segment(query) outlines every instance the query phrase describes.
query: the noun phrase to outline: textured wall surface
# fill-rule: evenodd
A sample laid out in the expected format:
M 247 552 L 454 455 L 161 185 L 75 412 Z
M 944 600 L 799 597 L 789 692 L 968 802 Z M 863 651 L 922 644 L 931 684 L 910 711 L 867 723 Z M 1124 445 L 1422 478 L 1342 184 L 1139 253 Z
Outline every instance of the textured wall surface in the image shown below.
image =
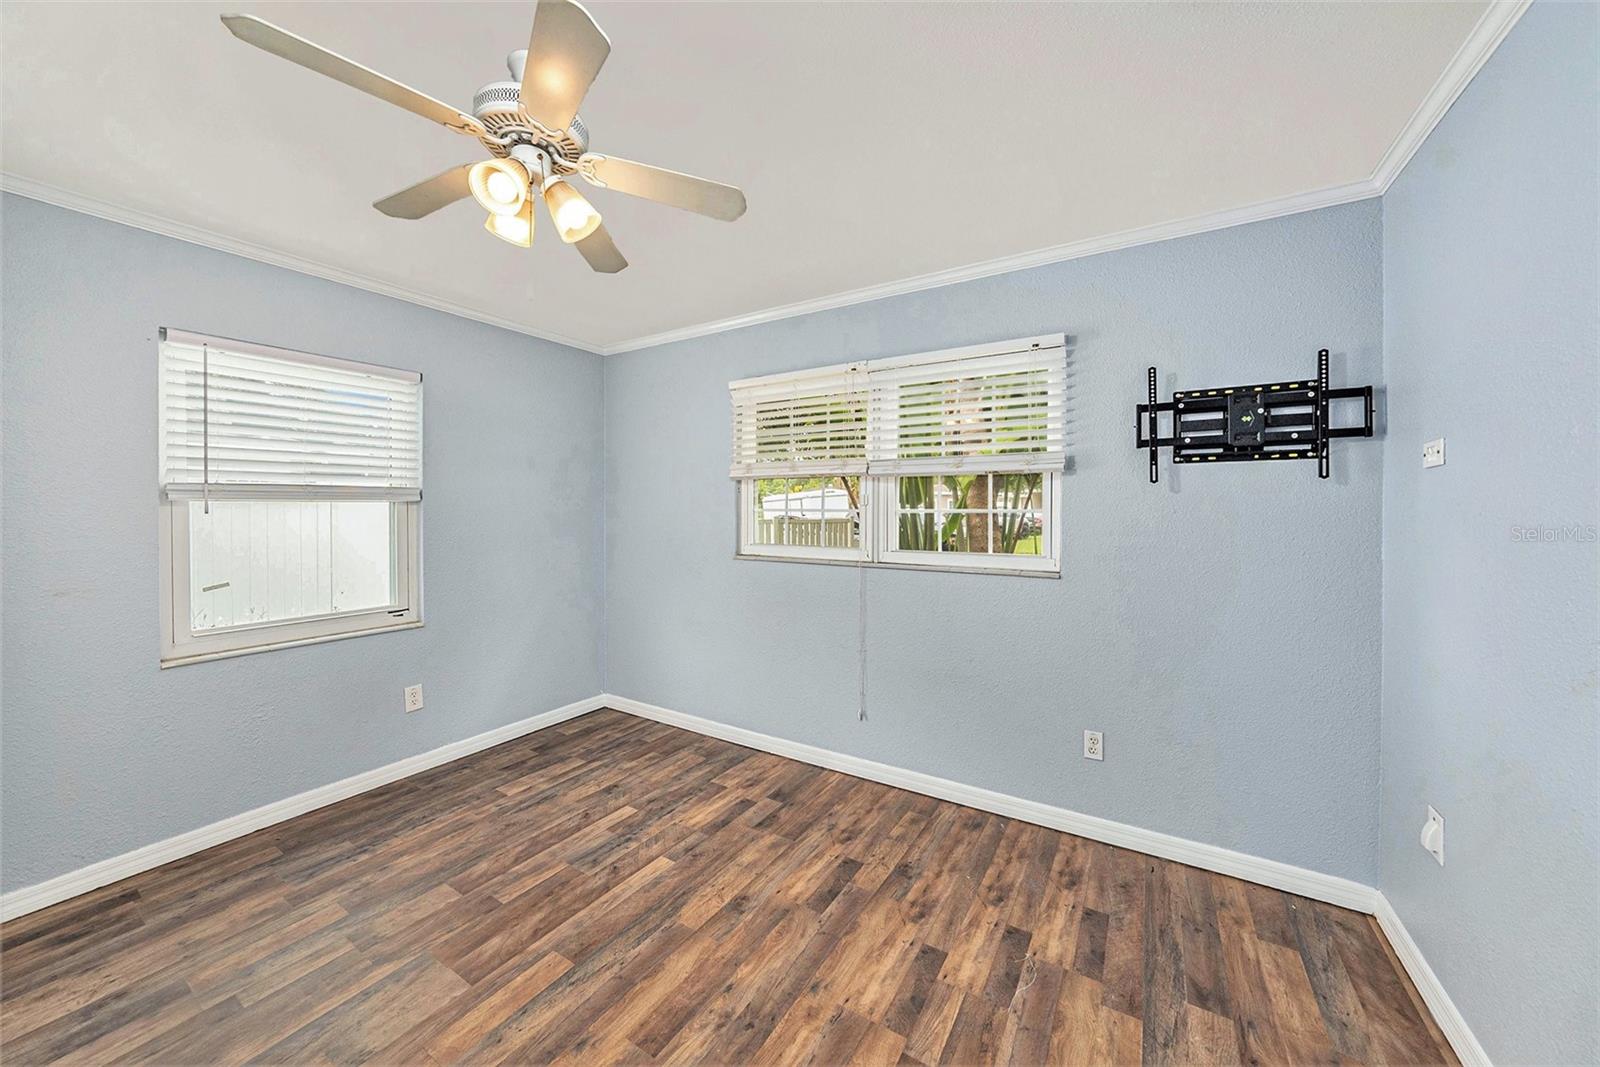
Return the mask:
M 1597 420 L 1600 416 L 1600 294 L 1597 290 L 1597 97 L 1600 11 L 1592 4 L 1536 4 L 1530 8 L 1385 197 L 1385 350 L 1388 398 L 1384 515 L 1384 666 L 1380 885 L 1491 1057 L 1501 1063 L 1600 1063 L 1595 1005 L 1600 1001 L 1600 887 L 1597 659 Z M 1428 802 L 1446 816 L 1446 865 L 1441 869 L 1417 842 Z M 1424 471 L 1419 456 L 1424 440 L 1446 437 L 1446 466 Z
M 305 790 L 589 696 L 601 690 L 601 365 L 593 356 L 411 305 L 7 195 L 3 201 L 3 543 L 3 765 L 3 886 L 17 888 Z M 424 628 L 159 671 L 156 455 L 156 330 L 165 325 L 418 370 L 425 374 Z M 406 716 L 400 690 L 413 681 L 426 686 L 426 709 Z
M 1295 377 L 1314 370 L 1316 348 L 1331 348 L 1335 382 L 1375 385 L 1381 372 L 1381 219 L 1377 202 L 1365 202 L 686 341 L 606 360 L 608 690 L 742 727 L 1369 882 L 1375 877 L 1379 662 L 1381 457 L 1379 441 L 1336 444 L 1331 481 L 1319 481 L 1311 464 L 1165 469 L 1160 486 L 1148 485 L 1145 457 L 1133 448 L 1133 406 L 1144 398 L 1144 367 L 1159 365 L 1163 390 Z M 1059 579 L 869 569 L 866 573 L 868 722 L 857 721 L 857 571 L 847 567 L 735 560 L 735 485 L 728 477 L 730 378 L 1060 331 L 1069 333 L 1070 474 L 1064 476 L 1064 575 Z M 1106 761 L 1081 758 L 1081 730 L 1105 730 Z
M 721 721 L 1380 885 L 1492 1057 L 1501 1062 L 1599 1061 L 1600 688 L 1600 458 L 1596 6 L 1536 4 L 1383 199 L 725 333 L 608 360 L 14 197 L 0 199 L 4 465 L 0 594 L 0 888 L 15 889 L 280 798 L 606 690 Z M 418 369 L 427 377 L 425 629 L 159 671 L 157 664 L 155 332 L 161 324 Z M 1069 333 L 1069 436 L 1061 580 L 736 561 L 726 382 L 737 377 L 1054 331 Z M 1163 390 L 1303 375 L 1320 346 L 1332 348 L 1335 383 L 1384 385 L 1379 440 L 1337 444 L 1331 482 L 1306 465 L 1172 470 L 1150 487 L 1130 426 L 1148 362 L 1161 367 Z M 1439 869 L 1415 841 L 1427 802 L 1447 815 L 1449 866 Z M 868 721 L 857 720 L 859 604 L 866 614 Z M 1105 763 L 1078 756 L 1082 729 L 1106 731 Z M 1424 472 L 1420 443 L 1446 436 L 1448 465 Z M 400 711 L 401 686 L 426 684 L 424 712 Z

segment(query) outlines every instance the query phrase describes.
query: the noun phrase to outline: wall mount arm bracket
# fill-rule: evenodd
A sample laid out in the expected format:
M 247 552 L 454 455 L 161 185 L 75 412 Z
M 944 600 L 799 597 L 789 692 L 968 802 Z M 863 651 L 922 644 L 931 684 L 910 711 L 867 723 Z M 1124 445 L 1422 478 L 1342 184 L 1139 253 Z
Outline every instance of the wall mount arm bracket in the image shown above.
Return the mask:
M 1159 482 L 1159 449 L 1171 447 L 1173 463 L 1245 462 L 1269 460 L 1317 460 L 1319 479 L 1330 477 L 1330 439 L 1374 436 L 1374 387 L 1329 388 L 1329 350 L 1319 350 L 1316 377 L 1299 380 L 1173 392 L 1171 402 L 1158 403 L 1156 367 L 1147 368 L 1147 403 L 1136 405 L 1136 447 L 1148 450 L 1150 483 Z M 1360 425 L 1331 426 L 1330 404 L 1344 400 L 1362 400 L 1363 419 Z M 1163 437 L 1159 429 L 1163 414 L 1168 417 L 1171 434 Z

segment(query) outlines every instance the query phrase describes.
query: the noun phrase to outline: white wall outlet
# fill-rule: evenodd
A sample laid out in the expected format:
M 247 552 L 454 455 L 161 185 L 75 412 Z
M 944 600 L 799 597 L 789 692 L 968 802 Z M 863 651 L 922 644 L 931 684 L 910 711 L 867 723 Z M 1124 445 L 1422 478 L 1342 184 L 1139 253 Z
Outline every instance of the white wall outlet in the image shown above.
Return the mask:
M 423 689 L 421 684 L 407 686 L 404 690 L 404 705 L 407 713 L 417 712 L 423 708 Z
M 1439 467 L 1445 464 L 1445 441 L 1443 437 L 1426 442 L 1423 447 L 1423 468 Z
M 1083 754 L 1084 758 L 1095 760 L 1103 760 L 1104 754 L 1102 733 L 1098 731 L 1085 730 L 1083 736 Z
M 1435 859 L 1440 866 L 1444 866 L 1444 818 L 1430 804 L 1427 808 L 1427 818 L 1420 835 L 1420 843 Z

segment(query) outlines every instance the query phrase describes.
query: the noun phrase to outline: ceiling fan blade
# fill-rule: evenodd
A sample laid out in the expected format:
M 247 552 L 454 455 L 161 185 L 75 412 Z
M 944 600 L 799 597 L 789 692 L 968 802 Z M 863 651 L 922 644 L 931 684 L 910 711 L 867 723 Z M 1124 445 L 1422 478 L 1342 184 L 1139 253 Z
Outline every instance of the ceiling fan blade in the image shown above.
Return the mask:
M 620 253 L 603 224 L 595 229 L 589 236 L 577 242 L 575 245 L 595 272 L 613 274 L 619 272 L 628 266 L 628 262 Z
M 381 212 L 395 218 L 418 219 L 470 195 L 468 173 L 475 164 L 468 163 L 452 168 L 374 203 L 374 207 Z
M 579 159 L 579 168 L 584 177 L 596 186 L 652 200 L 726 221 L 734 221 L 746 211 L 745 194 L 736 187 L 624 159 L 596 154 L 586 154 Z
M 222 21 L 236 37 L 263 50 L 322 74 L 452 129 L 473 136 L 480 136 L 485 132 L 483 126 L 472 116 L 272 24 L 251 15 L 221 15 Z
M 538 0 L 520 90 L 520 103 L 527 114 L 553 133 L 569 128 L 584 97 L 610 52 L 610 42 L 586 10 L 573 0 Z

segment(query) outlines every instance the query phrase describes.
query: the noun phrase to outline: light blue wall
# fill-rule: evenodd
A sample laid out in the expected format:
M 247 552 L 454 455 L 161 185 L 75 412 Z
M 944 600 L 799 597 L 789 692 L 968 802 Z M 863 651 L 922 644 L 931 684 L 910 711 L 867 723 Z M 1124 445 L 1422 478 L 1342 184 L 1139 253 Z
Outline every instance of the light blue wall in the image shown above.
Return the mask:
M 1600 416 L 1600 291 L 1597 287 L 1599 7 L 1539 2 L 1529 10 L 1388 192 L 1384 203 L 1386 376 L 1389 388 L 1384 481 L 1384 666 L 1380 885 L 1491 1057 L 1502 1064 L 1599 1062 L 1600 886 L 1597 660 L 1597 420 Z M 1419 845 L 1418 834 L 1429 802 L 1446 816 L 1446 866 L 1441 870 Z M 1424 471 L 1419 458 L 1424 440 L 1446 437 L 1446 466 Z M 1543 527 L 1558 541 L 1518 533 Z
M 0 204 L 3 328 L 3 679 L 0 745 L 3 886 L 21 887 L 266 803 L 595 694 L 601 690 L 601 366 L 594 356 L 408 304 L 7 195 Z M 156 329 L 164 325 L 420 370 L 426 376 L 424 629 L 158 670 L 156 434 Z M 427 707 L 410 717 L 402 711 L 402 686 L 423 682 Z
M 1313 372 L 1317 347 L 1331 348 L 1336 382 L 1376 385 L 1381 374 L 1381 221 L 1377 202 L 1367 202 L 962 284 L 606 358 L 608 691 L 736 725 L 1371 883 L 1376 873 L 1381 457 L 1377 440 L 1336 445 L 1333 480 L 1319 481 L 1311 464 L 1165 470 L 1161 486 L 1147 484 L 1147 459 L 1133 448 L 1133 406 L 1144 398 L 1146 365 L 1156 363 L 1170 389 L 1288 378 Z M 852 568 L 735 560 L 735 488 L 729 477 L 728 381 L 737 377 L 1059 331 L 1075 339 L 1069 368 L 1071 473 L 1065 477 L 1064 572 L 1061 580 L 887 570 L 866 572 L 869 720 L 857 721 L 857 574 Z M 1081 758 L 1081 730 L 1105 731 L 1106 762 Z
M 1597 288 L 1597 8 L 1541 3 L 1532 8 L 1382 201 L 1350 205 L 600 359 L 557 346 L 16 198 L 3 198 L 3 514 L 0 886 L 20 886 L 606 689 L 712 719 L 1381 885 L 1491 1055 L 1504 1062 L 1600 1061 L 1597 1027 L 1597 712 L 1597 422 L 1600 406 Z M 427 378 L 426 629 L 162 671 L 157 670 L 154 330 L 164 324 L 423 370 Z M 1071 469 L 1065 478 L 1064 576 L 1056 580 L 735 561 L 726 382 L 736 377 L 1053 331 L 1071 334 Z M 1305 465 L 1172 470 L 1153 488 L 1130 436 L 1148 362 L 1162 368 L 1162 390 L 1303 374 L 1321 345 L 1332 349 L 1335 382 L 1384 386 L 1382 440 L 1341 443 L 1329 483 Z M 1415 842 L 1426 802 L 1446 813 L 1450 866 L 1440 870 Z M 867 614 L 868 722 L 856 721 L 858 603 Z M 410 718 L 399 711 L 401 685 L 425 682 L 429 706 Z M 1077 755 L 1083 728 L 1106 731 L 1104 764 Z M 1420 443 L 1444 435 L 1448 466 L 1423 472 Z

